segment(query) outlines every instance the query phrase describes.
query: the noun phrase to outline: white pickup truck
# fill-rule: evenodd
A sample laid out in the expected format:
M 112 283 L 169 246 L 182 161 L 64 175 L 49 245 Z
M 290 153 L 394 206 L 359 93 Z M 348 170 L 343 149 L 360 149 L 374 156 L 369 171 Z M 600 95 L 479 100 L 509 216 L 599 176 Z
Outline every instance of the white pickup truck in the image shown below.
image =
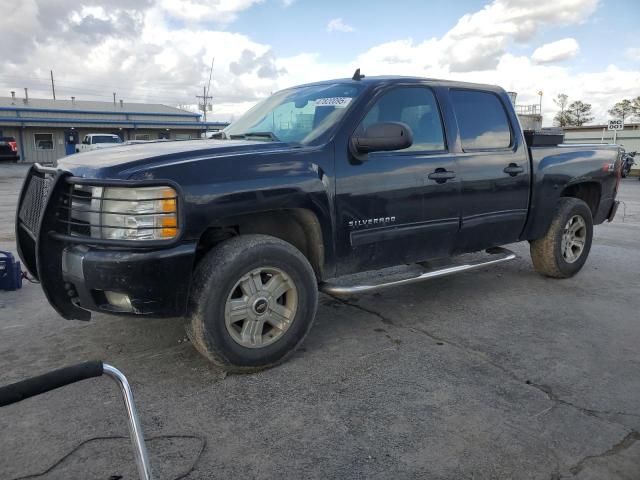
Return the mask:
M 105 148 L 107 148 L 119 145 L 123 143 L 121 138 L 117 135 L 113 134 L 104 134 L 89 134 L 85 135 L 81 143 L 76 146 L 76 153 Z

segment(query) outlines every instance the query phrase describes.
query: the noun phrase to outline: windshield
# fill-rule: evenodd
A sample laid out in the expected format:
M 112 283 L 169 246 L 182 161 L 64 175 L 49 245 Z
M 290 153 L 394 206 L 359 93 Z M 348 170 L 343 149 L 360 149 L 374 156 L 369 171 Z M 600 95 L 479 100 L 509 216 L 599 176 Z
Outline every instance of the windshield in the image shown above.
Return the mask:
M 334 83 L 293 88 L 278 92 L 255 106 L 224 130 L 226 138 L 244 138 L 248 136 L 268 140 L 281 141 L 293 143 L 309 144 L 331 130 L 343 117 L 348 107 L 362 91 L 364 87 L 360 84 L 348 83 Z
M 101 143 L 122 143 L 122 140 L 117 136 L 93 136 L 93 142 L 94 144 Z

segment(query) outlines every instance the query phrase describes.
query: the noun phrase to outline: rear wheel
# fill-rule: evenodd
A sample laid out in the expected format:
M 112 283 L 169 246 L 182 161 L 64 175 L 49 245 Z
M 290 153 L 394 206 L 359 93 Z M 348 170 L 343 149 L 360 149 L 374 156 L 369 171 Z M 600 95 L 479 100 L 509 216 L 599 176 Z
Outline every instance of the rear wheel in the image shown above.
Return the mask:
M 558 208 L 550 226 L 544 237 L 530 242 L 530 250 L 533 264 L 536 271 L 546 276 L 557 278 L 567 278 L 576 274 L 583 266 L 586 261 L 591 247 L 593 232 L 593 223 L 591 211 L 584 201 L 574 198 L 564 197 L 559 200 Z
M 264 235 L 247 235 L 233 238 L 217 246 L 204 257 L 196 269 L 190 301 L 190 323 L 188 333 L 194 345 L 205 357 L 229 371 L 240 372 L 254 371 L 278 364 L 294 351 L 308 333 L 314 319 L 317 306 L 317 284 L 313 270 L 306 258 L 295 247 L 279 239 Z

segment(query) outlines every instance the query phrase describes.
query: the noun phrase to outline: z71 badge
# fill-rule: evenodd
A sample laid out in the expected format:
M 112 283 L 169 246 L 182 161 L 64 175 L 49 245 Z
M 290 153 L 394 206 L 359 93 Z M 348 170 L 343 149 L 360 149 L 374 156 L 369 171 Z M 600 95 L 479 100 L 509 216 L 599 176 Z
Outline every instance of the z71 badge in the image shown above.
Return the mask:
M 397 222 L 395 216 L 390 217 L 383 217 L 367 219 L 349 221 L 348 224 L 349 228 L 354 228 L 352 229 L 363 227 L 375 226 L 380 225 L 384 225 Z

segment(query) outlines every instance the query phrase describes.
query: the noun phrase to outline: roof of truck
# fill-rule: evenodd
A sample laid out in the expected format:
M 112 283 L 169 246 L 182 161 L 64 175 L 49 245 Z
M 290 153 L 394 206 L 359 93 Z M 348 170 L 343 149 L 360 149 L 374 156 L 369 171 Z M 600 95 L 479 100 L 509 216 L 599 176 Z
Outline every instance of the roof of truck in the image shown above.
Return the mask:
M 370 85 L 399 83 L 427 83 L 440 86 L 446 86 L 454 88 L 464 88 L 486 90 L 501 90 L 503 88 L 495 85 L 467 82 L 441 79 L 406 76 L 366 76 L 360 80 L 355 80 L 352 78 L 335 79 L 309 83 L 301 86 L 306 86 L 348 82 L 359 83 Z

